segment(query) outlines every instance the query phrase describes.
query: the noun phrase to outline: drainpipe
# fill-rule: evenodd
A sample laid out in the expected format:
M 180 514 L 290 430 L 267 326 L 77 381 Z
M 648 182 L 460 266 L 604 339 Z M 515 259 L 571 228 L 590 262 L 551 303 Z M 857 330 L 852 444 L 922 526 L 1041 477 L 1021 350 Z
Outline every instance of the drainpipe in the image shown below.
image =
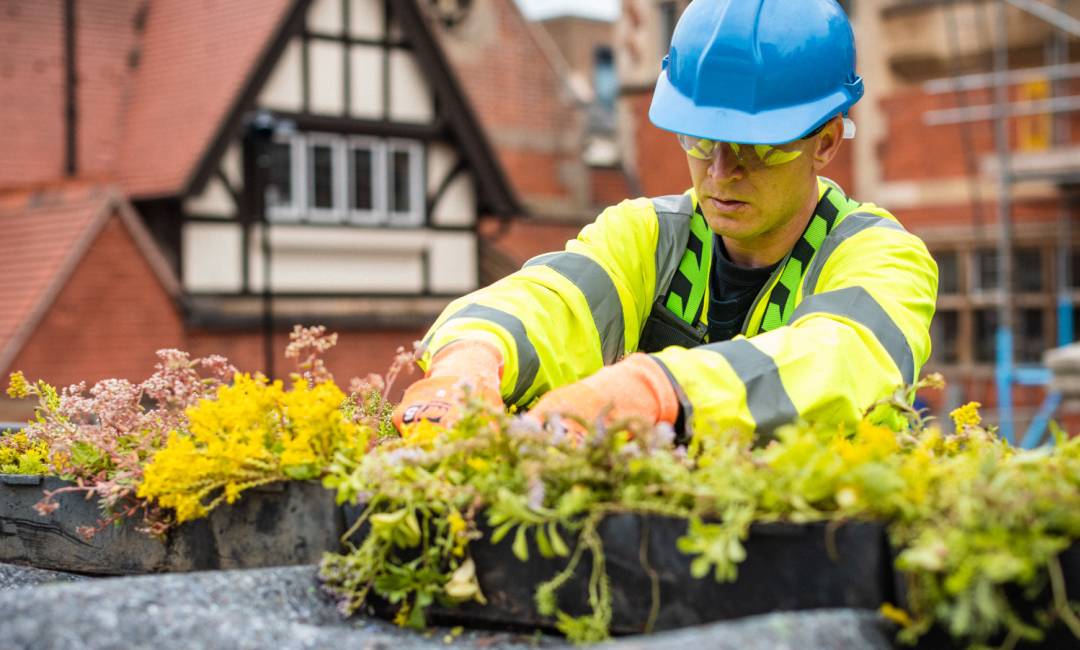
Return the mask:
M 77 113 L 76 90 L 77 83 L 76 64 L 76 23 L 75 0 L 64 0 L 64 19 L 65 103 L 64 125 L 65 129 L 65 174 L 70 177 L 77 175 Z

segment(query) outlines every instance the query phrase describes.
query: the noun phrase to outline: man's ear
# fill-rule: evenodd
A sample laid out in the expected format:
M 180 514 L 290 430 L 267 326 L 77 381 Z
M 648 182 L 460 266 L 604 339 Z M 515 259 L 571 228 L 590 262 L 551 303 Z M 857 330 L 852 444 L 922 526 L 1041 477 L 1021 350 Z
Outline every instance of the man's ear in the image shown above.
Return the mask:
M 837 154 L 843 142 L 843 116 L 837 115 L 828 122 L 823 130 L 816 136 L 813 157 L 815 172 L 820 172 Z

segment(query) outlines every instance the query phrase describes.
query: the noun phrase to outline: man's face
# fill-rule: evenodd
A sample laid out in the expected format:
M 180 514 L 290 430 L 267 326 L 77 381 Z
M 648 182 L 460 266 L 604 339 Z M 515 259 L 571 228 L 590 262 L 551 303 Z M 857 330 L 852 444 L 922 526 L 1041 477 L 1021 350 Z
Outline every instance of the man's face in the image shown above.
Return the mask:
M 773 147 L 759 147 L 707 141 L 688 152 L 687 157 L 694 187 L 704 216 L 712 231 L 722 236 L 748 244 L 775 231 L 802 213 L 816 189 L 815 149 L 819 135 Z

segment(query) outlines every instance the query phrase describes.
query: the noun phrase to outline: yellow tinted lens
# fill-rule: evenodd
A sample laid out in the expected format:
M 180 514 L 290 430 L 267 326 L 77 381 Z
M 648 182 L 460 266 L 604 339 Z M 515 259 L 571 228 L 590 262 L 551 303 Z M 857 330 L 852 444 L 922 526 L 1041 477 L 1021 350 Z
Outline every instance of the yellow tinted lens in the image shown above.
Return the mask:
M 689 155 L 690 155 L 701 160 L 707 160 L 711 159 L 715 151 L 716 145 L 715 141 L 704 139 L 698 139 L 694 146 L 688 151 Z
M 791 151 L 782 150 L 770 145 L 754 145 L 757 156 L 764 165 L 768 167 L 772 167 L 782 165 L 797 159 L 803 152 L 799 150 Z
M 678 134 L 677 137 L 681 147 L 687 154 L 694 158 L 701 160 L 710 160 L 716 148 L 716 142 L 710 140 L 682 134 Z
M 789 145 L 782 145 L 776 146 L 764 144 L 752 145 L 744 145 L 734 142 L 728 144 L 740 163 L 748 167 L 772 167 L 782 165 L 792 161 L 801 156 L 802 150 L 788 151 L 782 148 Z M 705 161 L 712 160 L 722 142 L 679 134 L 678 138 L 682 147 L 688 155 L 696 159 Z M 743 148 L 754 150 L 754 156 L 744 156 Z

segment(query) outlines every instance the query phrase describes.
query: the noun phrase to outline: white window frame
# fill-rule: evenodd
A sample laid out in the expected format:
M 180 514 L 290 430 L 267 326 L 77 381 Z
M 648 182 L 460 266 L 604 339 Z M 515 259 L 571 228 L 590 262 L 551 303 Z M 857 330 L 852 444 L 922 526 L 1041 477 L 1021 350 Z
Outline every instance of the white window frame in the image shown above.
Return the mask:
M 346 180 L 346 199 L 350 223 L 364 225 L 381 225 L 387 222 L 387 178 L 385 142 L 377 138 L 368 136 L 355 136 L 348 139 L 347 156 L 348 172 Z M 363 148 L 371 151 L 372 158 L 372 210 L 362 210 L 354 208 L 351 202 L 351 193 L 355 183 L 354 177 L 355 171 L 353 164 L 353 151 Z
M 370 136 L 351 136 L 321 132 L 293 133 L 274 135 L 274 143 L 289 143 L 292 199 L 288 205 L 266 205 L 267 220 L 277 223 L 303 223 L 405 227 L 423 227 L 427 210 L 425 189 L 425 147 L 421 141 L 405 139 L 389 139 Z M 353 208 L 350 195 L 353 182 L 352 151 L 361 147 L 371 149 L 373 158 L 373 209 L 359 210 Z M 332 188 L 333 204 L 331 208 L 319 208 L 308 204 L 314 193 L 313 157 L 310 150 L 314 146 L 328 146 L 332 153 Z M 394 153 L 404 151 L 408 154 L 410 210 L 405 211 L 391 210 Z
M 306 185 L 309 200 L 305 204 L 305 213 L 313 223 L 343 223 L 347 209 L 345 189 L 345 156 L 342 136 L 322 133 L 309 133 L 306 138 L 307 143 L 305 149 L 307 160 L 305 161 Z M 315 176 L 313 172 L 314 156 L 310 155 L 314 146 L 325 146 L 330 148 L 332 167 L 331 188 L 332 206 L 328 208 L 315 207 L 310 200 L 314 195 Z
M 306 163 L 306 145 L 304 136 L 296 133 L 283 133 L 274 135 L 273 142 L 277 144 L 288 144 L 290 148 L 290 163 L 291 201 L 286 205 L 270 205 L 269 200 L 264 196 L 267 220 L 272 222 L 293 223 L 302 221 L 305 210 L 307 193 L 304 170 Z
M 386 173 L 384 186 L 387 194 L 387 211 L 389 223 L 394 226 L 418 227 L 424 225 L 424 216 L 426 209 L 424 192 L 423 163 L 423 147 L 421 142 L 413 140 L 391 139 L 387 141 L 384 166 Z M 409 183 L 410 209 L 406 211 L 391 210 L 389 205 L 394 179 L 393 154 L 400 151 L 409 153 Z

